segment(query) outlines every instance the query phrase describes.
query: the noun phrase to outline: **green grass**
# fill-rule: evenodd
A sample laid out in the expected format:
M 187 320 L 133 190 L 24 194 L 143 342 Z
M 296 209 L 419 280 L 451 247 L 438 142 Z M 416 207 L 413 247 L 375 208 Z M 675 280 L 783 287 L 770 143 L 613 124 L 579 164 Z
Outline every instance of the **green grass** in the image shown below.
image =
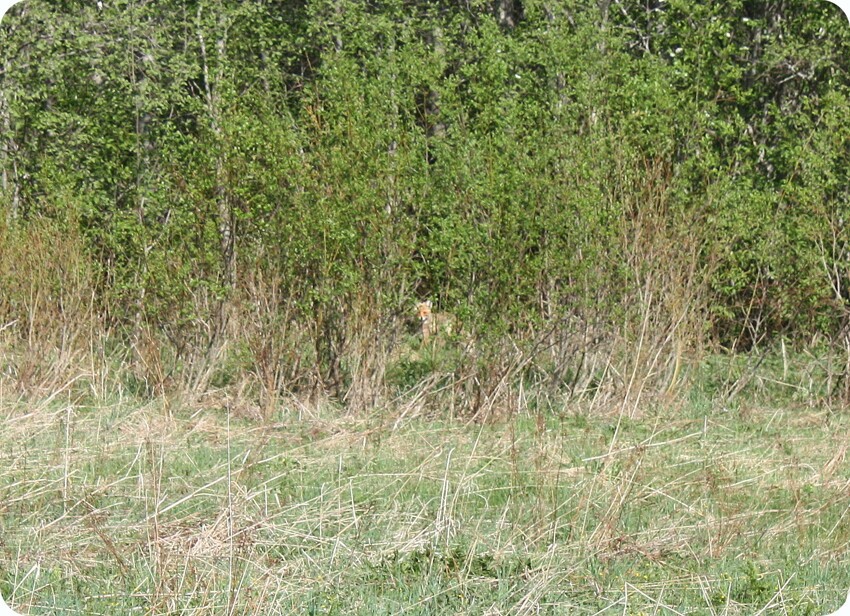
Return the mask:
M 743 392 L 730 402 L 717 396 L 717 387 L 694 388 L 687 402 L 640 405 L 634 417 L 621 417 L 615 408 L 589 410 L 579 405 L 548 403 L 545 419 L 526 413 L 483 425 L 445 417 L 347 416 L 328 404 L 317 409 L 285 404 L 268 425 L 226 414 L 227 401 L 203 400 L 191 406 L 153 402 L 76 403 L 0 401 L 0 591 L 13 608 L 28 614 L 767 614 L 822 615 L 837 608 L 850 585 L 846 554 L 850 531 L 850 468 L 841 455 L 850 430 L 849 414 L 789 397 Z

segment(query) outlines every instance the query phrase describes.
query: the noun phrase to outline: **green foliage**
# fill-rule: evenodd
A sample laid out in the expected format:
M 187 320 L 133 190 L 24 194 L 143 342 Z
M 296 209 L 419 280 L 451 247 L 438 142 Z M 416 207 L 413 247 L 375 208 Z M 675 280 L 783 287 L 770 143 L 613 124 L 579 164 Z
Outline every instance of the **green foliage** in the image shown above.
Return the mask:
M 733 590 L 734 599 L 739 602 L 744 603 L 752 603 L 763 604 L 767 603 L 770 599 L 778 590 L 777 584 L 771 584 L 769 577 L 760 573 L 758 566 L 752 561 L 748 560 L 744 562 L 742 567 L 743 571 L 738 583 Z
M 576 317 L 633 340 L 649 313 L 658 331 L 677 329 L 693 348 L 706 341 L 740 350 L 784 336 L 801 340 L 837 333 L 847 306 L 848 133 L 850 35 L 838 10 L 825 3 L 756 4 L 740 0 L 712 3 L 678 0 L 650 7 L 550 2 L 448 4 L 325 0 L 262 3 L 225 1 L 61 4 L 30 0 L 13 8 L 0 29 L 0 163 L 6 219 L 24 227 L 47 218 L 74 229 L 96 276 L 97 309 L 120 335 L 135 341 L 146 326 L 169 346 L 177 364 L 213 357 L 261 298 L 266 322 L 299 324 L 298 337 L 278 346 L 316 365 L 323 386 L 340 391 L 354 377 L 341 372 L 366 334 L 406 312 L 412 300 L 430 298 L 461 316 L 480 343 L 532 340 Z M 257 279 L 275 280 L 275 296 L 257 297 Z

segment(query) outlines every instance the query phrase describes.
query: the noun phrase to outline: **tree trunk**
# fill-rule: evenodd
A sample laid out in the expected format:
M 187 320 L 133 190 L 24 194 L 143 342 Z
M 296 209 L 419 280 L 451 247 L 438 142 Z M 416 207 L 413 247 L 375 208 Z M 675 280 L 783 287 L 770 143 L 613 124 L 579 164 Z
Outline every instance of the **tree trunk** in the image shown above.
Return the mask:
M 214 191 L 219 235 L 219 245 L 221 269 L 221 280 L 225 290 L 224 296 L 215 301 L 211 317 L 212 322 L 203 369 L 197 372 L 192 386 L 195 391 L 203 391 L 207 386 L 215 365 L 225 346 L 225 336 L 229 321 L 231 295 L 237 281 L 235 218 L 228 183 L 226 163 L 226 149 L 223 144 L 224 139 L 221 123 L 221 106 L 219 90 L 223 86 L 226 55 L 228 26 L 225 22 L 223 8 L 219 6 L 216 18 L 216 72 L 212 75 L 204 31 L 202 16 L 203 4 L 198 4 L 196 24 L 204 81 L 204 94 L 210 129 L 214 137 L 216 152 L 215 156 Z
M 217 73 L 212 77 L 210 73 L 209 59 L 202 24 L 202 6 L 199 5 L 197 13 L 197 31 L 201 54 L 206 103 L 211 129 L 218 145 L 215 164 L 215 185 L 214 190 L 217 209 L 221 259 L 224 284 L 229 291 L 234 287 L 236 280 L 235 258 L 236 260 L 234 218 L 232 202 L 229 196 L 226 173 L 226 154 L 221 146 L 223 135 L 221 126 L 219 89 L 223 82 L 223 69 L 226 59 L 227 26 L 221 13 L 218 17 L 216 47 Z
M 16 155 L 18 148 L 12 129 L 11 116 L 7 94 L 12 88 L 7 85 L 11 68 L 8 58 L 4 63 L 3 70 L 3 78 L 0 84 L 0 124 L 2 128 L 3 140 L 0 144 L 0 169 L 2 169 L 2 176 L 0 176 L 0 189 L 4 198 L 9 198 L 10 207 L 7 217 L 9 221 L 17 219 L 19 215 L 20 199 L 20 186 Z

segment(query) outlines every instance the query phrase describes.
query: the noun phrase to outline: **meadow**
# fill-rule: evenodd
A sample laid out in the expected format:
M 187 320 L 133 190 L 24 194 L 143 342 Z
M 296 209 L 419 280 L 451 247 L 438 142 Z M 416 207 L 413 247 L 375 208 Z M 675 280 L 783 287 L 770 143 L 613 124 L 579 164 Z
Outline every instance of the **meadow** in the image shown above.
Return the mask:
M 592 614 L 825 615 L 843 602 L 848 588 L 850 369 L 850 31 L 842 10 L 825 0 L 748 1 L 408 0 L 24 0 L 10 10 L 0 28 L 0 591 L 21 614 Z M 417 328 L 414 306 L 433 306 L 434 330 Z M 440 313 L 458 331 L 436 340 Z
M 258 409 L 222 389 L 191 400 L 167 397 L 98 399 L 80 379 L 37 401 L 0 393 L 1 417 L 0 521 L 3 537 L 0 590 L 8 603 L 22 614 L 793 614 L 825 615 L 842 603 L 850 577 L 841 561 L 848 539 L 847 413 L 818 400 L 816 364 L 797 372 L 770 360 L 748 373 L 742 358 L 713 357 L 691 370 L 687 392 L 675 397 L 594 406 L 594 398 L 572 401 L 519 390 L 516 413 L 483 421 L 426 412 L 421 405 L 398 403 L 365 415 L 351 415 L 333 404 L 283 400 L 268 421 L 257 421 Z M 730 389 L 730 376 L 747 373 L 747 383 Z

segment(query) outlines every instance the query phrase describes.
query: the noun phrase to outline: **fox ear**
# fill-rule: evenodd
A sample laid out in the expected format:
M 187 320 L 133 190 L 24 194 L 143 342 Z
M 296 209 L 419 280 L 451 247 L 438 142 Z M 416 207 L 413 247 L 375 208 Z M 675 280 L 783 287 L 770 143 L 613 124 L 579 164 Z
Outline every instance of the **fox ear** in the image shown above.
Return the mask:
M 430 299 L 425 302 L 426 305 L 429 309 L 432 308 L 432 301 Z

